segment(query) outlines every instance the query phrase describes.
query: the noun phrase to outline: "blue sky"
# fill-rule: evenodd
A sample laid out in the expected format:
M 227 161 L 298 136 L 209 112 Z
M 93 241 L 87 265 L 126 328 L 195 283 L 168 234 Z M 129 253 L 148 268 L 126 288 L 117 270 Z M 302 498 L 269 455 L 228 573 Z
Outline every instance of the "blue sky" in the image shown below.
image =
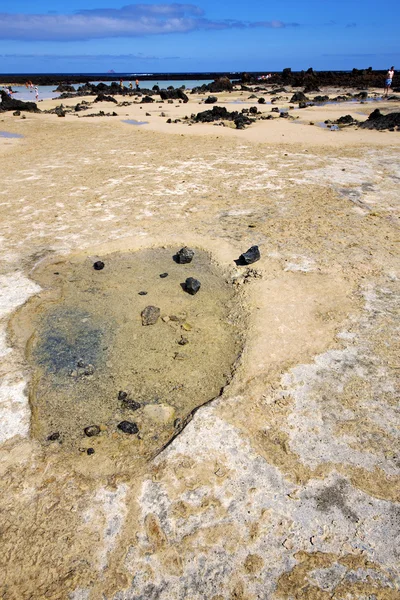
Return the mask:
M 387 68 L 399 62 L 398 25 L 400 17 L 400 1 L 388 0 L 380 5 L 372 0 L 252 0 L 240 2 L 236 0 L 195 0 L 191 3 L 146 2 L 136 3 L 112 0 L 0 0 L 0 73 L 37 72 L 104 72 L 112 69 L 118 72 L 151 72 L 278 70 L 289 67 L 295 70 L 311 67 L 315 69 Z

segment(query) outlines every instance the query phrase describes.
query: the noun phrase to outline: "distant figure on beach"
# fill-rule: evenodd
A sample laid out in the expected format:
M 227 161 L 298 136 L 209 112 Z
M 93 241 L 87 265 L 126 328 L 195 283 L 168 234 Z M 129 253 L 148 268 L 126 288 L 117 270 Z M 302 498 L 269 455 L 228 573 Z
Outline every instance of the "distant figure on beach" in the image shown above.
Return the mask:
M 139 90 L 139 81 L 137 78 L 135 82 L 136 88 L 136 90 Z
M 130 90 L 133 90 L 133 85 L 131 80 L 129 83 L 129 86 Z
M 35 91 L 35 96 L 37 102 L 39 99 L 39 91 L 37 86 L 36 85 L 34 89 Z
M 389 91 L 391 87 L 394 74 L 394 66 L 392 66 L 388 71 L 386 77 L 384 89 L 384 95 L 388 96 Z
M 123 81 L 121 77 L 120 82 L 120 87 L 122 90 L 123 86 Z

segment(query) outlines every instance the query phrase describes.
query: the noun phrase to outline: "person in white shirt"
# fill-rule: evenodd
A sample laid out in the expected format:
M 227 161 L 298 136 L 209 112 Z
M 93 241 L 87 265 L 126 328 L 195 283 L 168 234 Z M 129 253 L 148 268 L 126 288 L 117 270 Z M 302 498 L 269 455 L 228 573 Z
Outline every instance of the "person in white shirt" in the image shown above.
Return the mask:
M 388 93 L 390 89 L 392 82 L 394 74 L 394 66 L 392 66 L 388 71 L 386 77 L 384 89 L 384 95 L 388 96 Z

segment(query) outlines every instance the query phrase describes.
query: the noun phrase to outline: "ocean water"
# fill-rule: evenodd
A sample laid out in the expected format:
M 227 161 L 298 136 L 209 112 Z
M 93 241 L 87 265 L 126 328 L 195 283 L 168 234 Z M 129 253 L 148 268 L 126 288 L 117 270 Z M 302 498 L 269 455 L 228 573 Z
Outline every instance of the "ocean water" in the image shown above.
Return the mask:
M 205 84 L 211 83 L 211 79 L 203 80 L 152 80 L 140 82 L 139 78 L 139 84 L 142 89 L 152 89 L 153 85 L 157 85 L 161 88 L 166 88 L 171 85 L 176 88 L 178 88 L 184 85 L 187 90 Z M 31 101 L 35 102 L 35 91 L 20 85 L 13 85 L 12 89 L 16 92 L 13 98 L 25 101 Z M 51 86 L 39 86 L 39 100 L 57 98 L 60 94 L 53 91 L 57 88 L 56 84 Z M 125 87 L 129 87 L 129 82 L 132 81 L 133 86 L 135 89 L 135 78 L 130 79 L 124 79 L 123 82 Z M 80 84 L 73 84 L 76 90 L 83 82 Z M 102 81 L 99 80 L 90 83 L 97 84 Z M 109 85 L 112 82 L 103 82 Z

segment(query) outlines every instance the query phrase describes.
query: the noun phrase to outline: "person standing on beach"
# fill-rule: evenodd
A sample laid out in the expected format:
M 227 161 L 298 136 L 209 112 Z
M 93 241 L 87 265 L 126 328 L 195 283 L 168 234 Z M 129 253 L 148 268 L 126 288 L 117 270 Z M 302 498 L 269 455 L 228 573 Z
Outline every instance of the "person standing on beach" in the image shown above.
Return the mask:
M 135 82 L 136 88 L 136 90 L 139 90 L 139 81 L 137 78 Z
M 39 98 L 39 93 L 38 88 L 39 87 L 35 86 L 35 94 L 36 102 L 38 102 Z
M 384 89 L 384 95 L 388 96 L 388 93 L 391 87 L 394 74 L 394 66 L 392 66 L 388 71 L 386 77 Z

